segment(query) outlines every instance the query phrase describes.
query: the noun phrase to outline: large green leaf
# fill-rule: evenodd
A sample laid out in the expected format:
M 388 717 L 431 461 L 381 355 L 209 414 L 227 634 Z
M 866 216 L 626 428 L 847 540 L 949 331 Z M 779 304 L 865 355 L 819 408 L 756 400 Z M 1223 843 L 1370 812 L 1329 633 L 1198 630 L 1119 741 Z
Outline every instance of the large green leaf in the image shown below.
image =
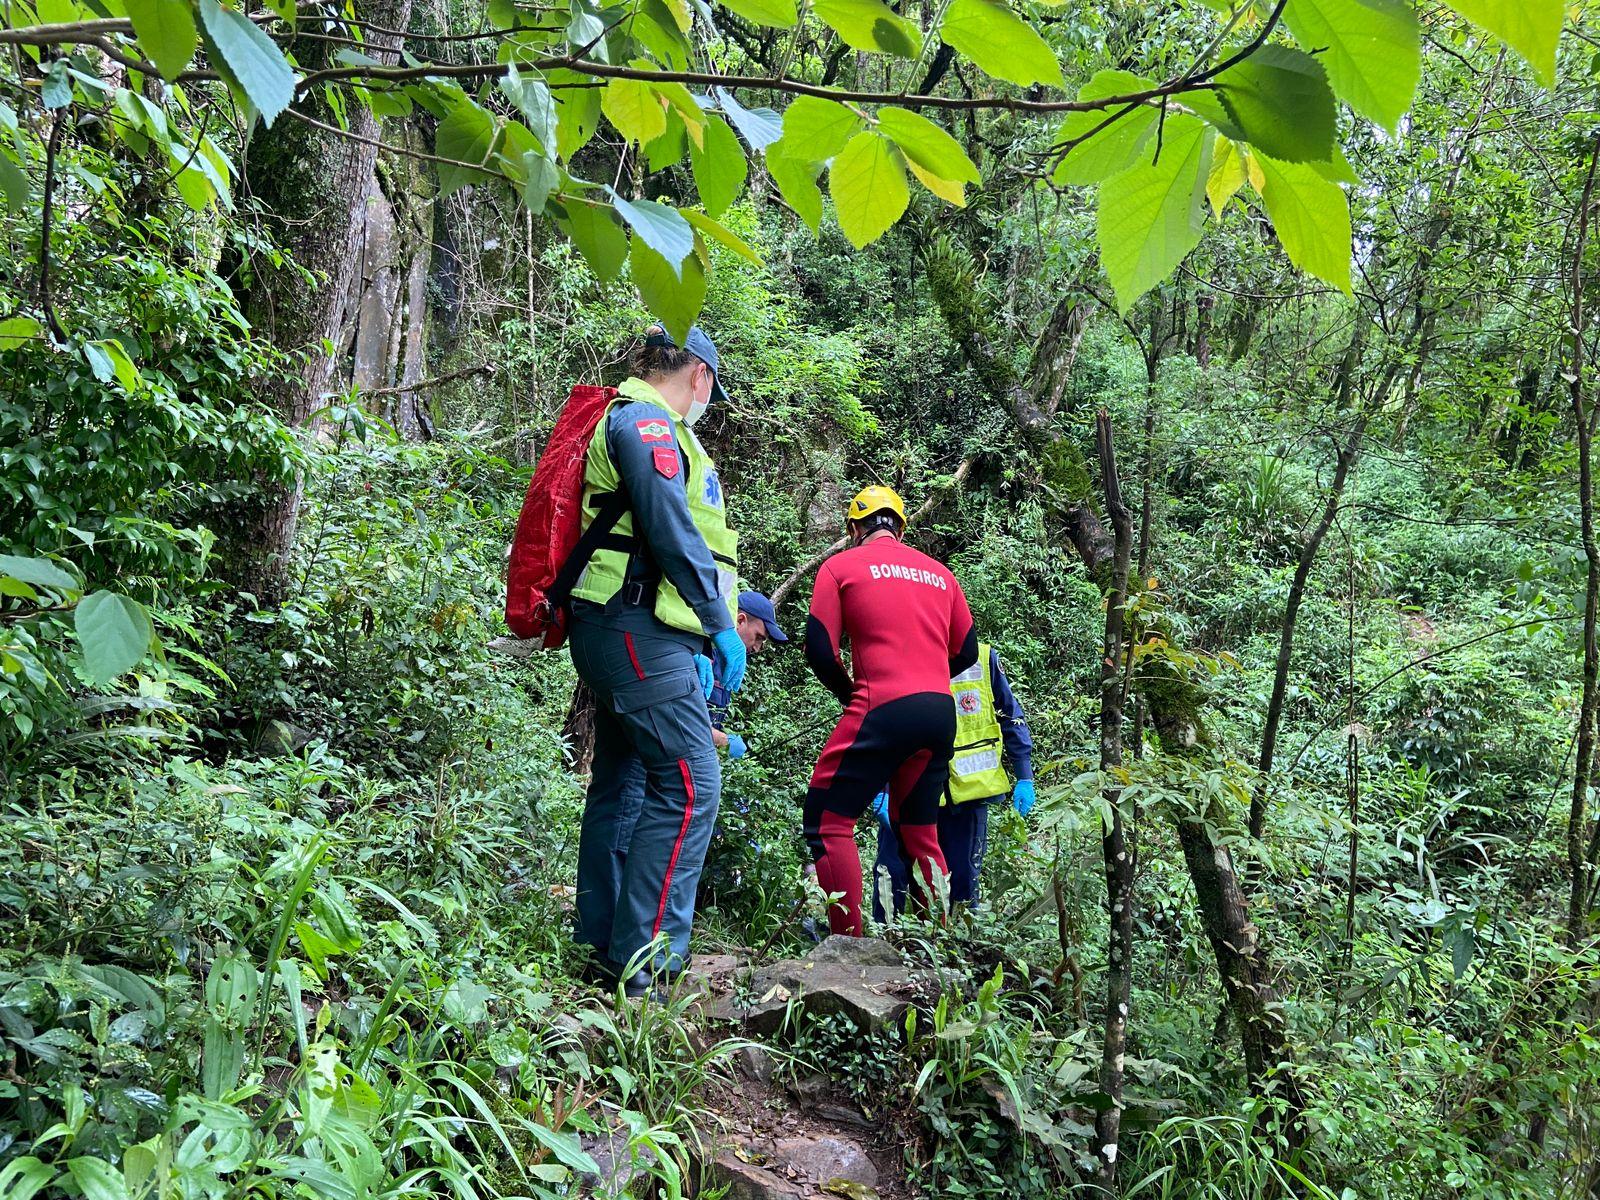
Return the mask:
M 1449 6 L 1474 23 L 1496 35 L 1528 61 L 1546 86 L 1553 86 L 1555 81 L 1557 44 L 1565 12 L 1564 0 L 1446 0 Z
M 439 156 L 467 164 L 486 164 L 495 138 L 495 120 L 491 114 L 469 98 L 461 97 L 437 127 L 434 147 Z M 469 184 L 483 182 L 484 175 L 481 171 L 442 162 L 438 167 L 439 193 L 441 197 Z
M 991 0 L 953 0 L 940 27 L 940 38 L 957 51 L 967 56 L 988 75 L 1023 86 L 1042 83 L 1062 88 L 1064 83 L 1055 54 L 1030 24 L 1018 16 L 1008 5 Z
M 652 141 L 667 130 L 666 112 L 661 97 L 648 82 L 633 79 L 613 78 L 607 84 L 602 94 L 601 107 L 606 116 L 623 136 L 642 145 Z
M 975 183 L 980 181 L 979 171 L 959 142 L 940 126 L 922 115 L 906 109 L 886 106 L 879 109 L 877 115 L 881 131 L 889 136 L 909 160 L 935 176 L 948 180 Z
M 25 171 L 4 151 L 0 149 L 0 199 L 4 200 L 7 210 L 13 213 L 22 212 L 31 198 L 31 184 Z
M 559 223 L 575 244 L 593 272 L 603 282 L 615 279 L 628 255 L 628 238 L 613 218 L 610 207 L 583 203 L 574 199 L 566 204 L 566 217 Z
M 499 84 L 502 92 L 522 114 L 532 135 L 547 154 L 554 152 L 557 146 L 557 106 L 550 90 L 544 80 L 533 76 L 522 75 L 513 62 Z
M 841 228 L 855 247 L 860 249 L 878 238 L 894 224 L 904 212 L 909 202 L 909 189 L 899 152 L 889 140 L 876 132 L 867 131 L 856 135 L 834 160 L 830 169 L 829 186 Z
M 293 99 L 295 84 L 294 72 L 275 43 L 239 10 L 223 7 L 215 0 L 200 0 L 199 8 L 207 50 L 215 65 L 220 66 L 269 126 Z
M 1158 119 L 1158 110 L 1148 105 L 1139 105 L 1107 122 L 1119 110 L 1114 108 L 1068 113 L 1057 135 L 1057 144 L 1071 146 L 1055 173 L 1055 183 L 1083 185 L 1098 183 L 1130 166 L 1139 149 L 1149 137 Z M 1150 80 L 1125 71 L 1104 69 L 1091 78 L 1079 91 L 1077 99 L 1082 102 L 1095 102 L 1114 96 L 1137 94 L 1155 87 Z
M 822 169 L 822 164 L 792 157 L 782 152 L 784 145 L 780 142 L 771 147 L 766 157 L 766 167 L 783 198 L 804 223 L 815 233 L 819 230 L 822 213 L 822 193 L 816 181 Z
M 85 597 L 75 610 L 75 628 L 90 677 L 99 684 L 109 683 L 137 665 L 144 657 L 151 643 L 153 630 L 149 617 L 138 602 L 126 596 L 108 591 L 97 591 Z
M 681 214 L 669 206 L 649 200 L 630 201 L 612 191 L 611 196 L 618 213 L 633 230 L 637 241 L 640 237 L 676 271 L 694 248 L 694 232 Z
M 778 144 L 789 157 L 806 162 L 820 162 L 833 158 L 863 126 L 859 116 L 843 104 L 818 97 L 800 96 L 783 112 L 782 137 Z
M 0 1170 L 0 1195 L 9 1200 L 29 1200 L 59 1177 L 57 1169 L 53 1164 L 47 1164 L 32 1155 L 14 1158 Z
M 797 11 L 793 0 L 719 0 L 722 4 L 739 16 L 757 25 L 779 28 L 792 28 L 797 22 Z
M 706 287 L 704 267 L 698 250 L 690 254 L 677 270 L 641 238 L 634 237 L 629 261 L 631 275 L 647 308 L 661 323 L 676 343 L 682 345 L 704 302 Z
M 48 559 L 28 556 L 0 555 L 0 575 L 64 593 L 75 593 L 81 590 L 79 583 L 73 576 Z
M 1102 184 L 1097 197 L 1097 233 L 1102 262 L 1116 294 L 1120 310 L 1125 313 L 1142 294 L 1165 279 L 1199 241 L 1203 223 L 1201 200 L 1209 169 L 1211 133 L 1198 117 L 1176 113 L 1166 119 L 1160 154 L 1153 162 L 1141 162 Z
M 1228 201 L 1243 187 L 1248 178 L 1248 169 L 1240 149 L 1231 139 L 1219 134 L 1215 143 L 1206 188 L 1207 195 L 1215 215 L 1220 218 Z
M 43 326 L 35 317 L 20 315 L 0 320 L 0 352 L 13 349 L 28 342 L 39 339 L 43 336 Z
M 591 139 L 598 125 L 601 108 L 599 89 L 586 86 L 563 86 L 553 91 L 557 104 L 557 151 L 562 160 L 568 160 Z M 590 82 L 570 71 L 558 69 L 546 72 L 546 80 L 550 85 Z
M 1284 161 L 1327 161 L 1333 156 L 1337 106 L 1324 69 L 1318 61 L 1302 51 L 1278 45 L 1266 45 L 1216 78 L 1220 100 L 1233 124 L 1222 131 Z
M 776 111 L 767 107 L 752 109 L 743 106 L 729 90 L 718 87 L 713 93 L 729 120 L 754 150 L 763 151 L 782 136 L 782 118 Z
M 1349 294 L 1351 290 L 1351 226 L 1347 196 L 1338 184 L 1325 179 L 1313 164 L 1279 162 L 1259 153 L 1255 157 L 1264 178 L 1262 193 L 1266 211 L 1290 260 L 1301 269 Z
M 1289 0 L 1282 17 L 1302 48 L 1317 54 L 1337 95 L 1356 112 L 1393 132 L 1401 115 L 1409 108 L 1421 74 L 1420 29 L 1412 6 L 1402 0 Z
M 681 210 L 681 215 L 700 232 L 743 257 L 758 267 L 764 265 L 760 254 L 742 238 L 705 213 L 690 209 Z
M 718 216 L 735 201 L 747 178 L 748 165 L 742 145 L 730 126 L 717 114 L 708 114 L 701 145 L 690 144 L 691 167 L 702 204 L 709 215 Z
M 171 81 L 190 63 L 198 44 L 198 34 L 189 4 L 173 0 L 125 0 L 125 5 L 141 49 L 166 80 Z
M 90 1156 L 77 1156 L 66 1161 L 67 1170 L 85 1200 L 128 1200 L 129 1195 L 122 1170 L 105 1160 Z
M 871 52 L 879 51 L 907 58 L 916 58 L 921 51 L 922 41 L 921 32 L 915 24 L 901 17 L 880 0 L 815 0 L 813 11 L 823 23 L 835 30 L 846 44 L 855 49 Z

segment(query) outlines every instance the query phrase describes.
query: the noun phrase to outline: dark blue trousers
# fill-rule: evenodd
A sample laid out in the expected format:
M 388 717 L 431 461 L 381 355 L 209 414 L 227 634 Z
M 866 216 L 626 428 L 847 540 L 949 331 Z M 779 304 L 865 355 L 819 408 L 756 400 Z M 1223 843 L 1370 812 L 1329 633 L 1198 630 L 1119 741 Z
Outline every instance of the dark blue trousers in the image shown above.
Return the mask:
M 597 696 L 595 753 L 580 835 L 577 889 L 577 940 L 620 968 L 660 934 L 668 943 L 646 966 L 674 971 L 686 962 L 697 887 L 720 799 L 720 765 L 711 739 L 708 711 L 693 660 L 697 639 L 663 628 L 659 635 L 575 620 L 570 641 L 574 666 Z
M 951 902 L 976 905 L 979 897 L 978 881 L 987 847 L 988 808 L 990 804 L 1002 801 L 1005 797 L 994 797 L 940 807 L 937 824 L 940 847 L 947 864 Z M 909 879 L 907 869 L 899 853 L 895 835 L 879 820 L 877 854 L 873 875 L 872 897 L 874 920 L 882 924 L 885 918 L 881 895 L 884 882 L 888 883 L 896 914 L 903 913 Z

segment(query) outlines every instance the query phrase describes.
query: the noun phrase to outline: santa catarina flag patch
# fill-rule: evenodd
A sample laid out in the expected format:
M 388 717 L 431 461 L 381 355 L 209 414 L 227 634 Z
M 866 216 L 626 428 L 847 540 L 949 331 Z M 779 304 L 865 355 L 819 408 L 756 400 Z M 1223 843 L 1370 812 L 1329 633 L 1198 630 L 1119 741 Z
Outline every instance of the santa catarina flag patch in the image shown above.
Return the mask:
M 640 441 L 646 444 L 673 445 L 673 438 L 671 428 L 668 422 L 655 418 L 635 422 Z

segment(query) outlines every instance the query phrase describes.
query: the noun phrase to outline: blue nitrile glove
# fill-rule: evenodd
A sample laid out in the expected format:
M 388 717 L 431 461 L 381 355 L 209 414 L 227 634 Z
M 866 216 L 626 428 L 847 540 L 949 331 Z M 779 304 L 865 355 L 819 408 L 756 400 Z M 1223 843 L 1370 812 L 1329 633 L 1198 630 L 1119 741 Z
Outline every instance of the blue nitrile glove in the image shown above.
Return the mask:
M 747 744 L 744 739 L 736 733 L 727 733 L 729 759 L 742 759 L 748 752 Z
M 747 661 L 747 652 L 743 641 L 735 628 L 730 627 L 715 634 L 711 639 L 716 657 L 717 675 L 722 685 L 731 693 L 737 692 L 744 678 Z
M 714 686 L 714 679 L 712 661 L 704 655 L 697 654 L 693 656 L 699 680 L 700 685 L 705 697 L 709 700 Z
M 1033 780 L 1020 780 L 1015 783 L 1012 799 L 1015 809 L 1019 815 L 1026 817 L 1036 802 L 1035 787 Z
M 889 794 L 881 791 L 872 803 L 872 810 L 882 823 L 886 825 L 890 824 L 889 811 Z

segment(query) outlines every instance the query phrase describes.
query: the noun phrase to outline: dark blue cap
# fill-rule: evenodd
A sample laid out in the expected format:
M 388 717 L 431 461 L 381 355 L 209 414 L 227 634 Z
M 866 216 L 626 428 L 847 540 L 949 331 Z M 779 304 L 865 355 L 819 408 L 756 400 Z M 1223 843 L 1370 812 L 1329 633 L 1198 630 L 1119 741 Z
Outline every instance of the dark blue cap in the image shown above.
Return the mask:
M 728 400 L 728 395 L 720 383 L 718 351 L 714 343 L 698 324 L 690 328 L 683 347 L 709 365 L 713 375 L 712 398 L 725 404 Z M 676 346 L 676 341 L 660 326 L 654 326 L 646 338 L 647 344 L 662 346 Z
M 790 640 L 778 625 L 773 604 L 765 595 L 754 591 L 744 591 L 739 594 L 738 605 L 739 611 L 753 618 L 761 620 L 766 628 L 768 636 L 774 643 L 785 643 Z

